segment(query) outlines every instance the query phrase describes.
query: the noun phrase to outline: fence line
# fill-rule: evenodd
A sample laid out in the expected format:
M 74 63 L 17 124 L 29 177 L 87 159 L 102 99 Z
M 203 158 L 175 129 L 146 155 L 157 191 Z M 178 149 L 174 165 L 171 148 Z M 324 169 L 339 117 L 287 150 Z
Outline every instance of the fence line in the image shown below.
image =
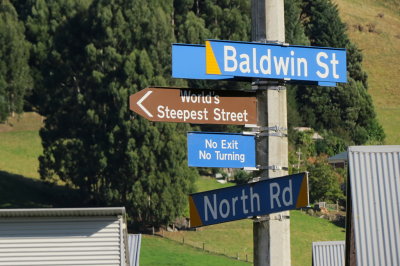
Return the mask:
M 223 250 L 219 250 L 208 247 L 206 242 L 198 242 L 192 241 L 180 235 L 176 235 L 172 233 L 164 232 L 164 230 L 162 230 L 154 234 L 161 237 L 166 238 L 179 243 L 196 248 L 205 252 L 214 253 L 212 254 L 220 255 L 233 259 L 234 259 L 245 262 L 253 263 L 253 261 L 252 254 L 249 254 L 245 252 L 236 252 L 229 254 L 224 247 Z

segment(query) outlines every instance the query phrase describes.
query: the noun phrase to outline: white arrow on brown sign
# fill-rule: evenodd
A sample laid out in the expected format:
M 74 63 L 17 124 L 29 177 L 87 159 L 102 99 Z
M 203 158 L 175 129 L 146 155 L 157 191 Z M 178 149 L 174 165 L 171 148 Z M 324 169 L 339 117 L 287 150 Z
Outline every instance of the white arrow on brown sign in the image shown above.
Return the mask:
M 160 87 L 152 87 L 140 91 L 130 96 L 130 109 L 140 115 L 151 121 L 188 123 L 203 124 L 231 124 L 236 125 L 257 124 L 257 101 L 255 96 L 255 92 L 247 91 L 217 90 L 205 90 L 178 88 Z

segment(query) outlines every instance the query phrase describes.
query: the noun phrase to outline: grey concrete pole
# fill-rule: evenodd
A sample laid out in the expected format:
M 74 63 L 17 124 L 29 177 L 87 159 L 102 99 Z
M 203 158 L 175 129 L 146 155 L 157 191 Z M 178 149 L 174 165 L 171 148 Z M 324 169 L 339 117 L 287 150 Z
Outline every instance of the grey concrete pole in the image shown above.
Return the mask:
M 253 225 L 254 261 L 254 265 L 271 265 L 269 266 L 283 265 L 287 266 L 291 265 L 290 248 L 290 228 L 289 211 L 280 213 L 268 215 L 260 217 L 254 220 Z M 284 5 L 283 0 L 252 0 L 252 40 L 259 42 L 272 42 L 283 43 L 285 39 L 284 14 Z M 254 89 L 257 89 L 258 111 L 258 126 L 261 128 L 271 128 L 275 127 L 287 129 L 287 119 L 286 90 L 281 84 L 269 82 L 265 80 L 259 80 L 254 82 Z M 260 178 L 272 178 L 287 175 L 288 159 L 288 142 L 287 137 L 271 136 L 260 137 L 257 142 L 257 164 L 261 166 L 259 173 Z M 278 133 L 270 130 L 269 129 L 268 133 Z M 288 130 L 283 130 L 286 134 Z

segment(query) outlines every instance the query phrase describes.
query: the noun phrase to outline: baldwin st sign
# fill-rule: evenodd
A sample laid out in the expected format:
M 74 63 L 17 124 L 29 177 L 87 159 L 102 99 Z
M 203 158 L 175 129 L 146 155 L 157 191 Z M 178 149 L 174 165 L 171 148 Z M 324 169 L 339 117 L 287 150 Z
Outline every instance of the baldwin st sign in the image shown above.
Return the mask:
M 228 133 L 189 132 L 187 133 L 188 157 L 188 165 L 192 167 L 211 167 L 234 168 L 256 167 L 256 156 L 255 135 L 247 135 Z
M 300 46 L 295 46 L 271 44 L 223 41 L 210 40 L 206 42 L 206 74 L 210 74 L 228 76 L 273 79 L 277 79 L 318 82 L 321 85 L 334 85 L 339 82 L 347 82 L 346 49 Z
M 225 91 L 219 90 L 203 90 L 172 88 L 164 88 L 158 87 L 156 88 L 147 88 L 136 93 L 130 96 L 130 110 L 131 110 L 151 121 L 168 122 L 193 123 L 198 124 L 231 124 L 235 125 L 256 124 L 257 120 L 257 102 L 255 92 L 235 91 L 229 90 Z
M 254 217 L 308 206 L 309 202 L 308 197 L 308 180 L 306 172 L 282 177 L 269 179 L 253 183 L 197 193 L 189 195 L 190 219 L 191 227 L 196 227 L 215 224 Z

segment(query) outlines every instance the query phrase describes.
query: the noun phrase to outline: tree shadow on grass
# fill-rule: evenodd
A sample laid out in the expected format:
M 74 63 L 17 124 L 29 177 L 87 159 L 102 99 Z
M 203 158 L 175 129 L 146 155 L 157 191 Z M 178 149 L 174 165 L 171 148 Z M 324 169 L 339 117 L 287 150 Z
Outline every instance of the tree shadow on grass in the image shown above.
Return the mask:
M 346 224 L 346 218 L 347 217 L 343 216 L 341 217 L 336 220 L 331 221 L 331 223 L 332 223 L 337 226 L 343 228 L 345 228 Z
M 67 187 L 51 184 L 38 180 L 33 179 L 3 171 L 0 171 L 0 208 L 34 208 L 57 207 L 82 207 L 83 204 L 79 195 L 78 191 Z

